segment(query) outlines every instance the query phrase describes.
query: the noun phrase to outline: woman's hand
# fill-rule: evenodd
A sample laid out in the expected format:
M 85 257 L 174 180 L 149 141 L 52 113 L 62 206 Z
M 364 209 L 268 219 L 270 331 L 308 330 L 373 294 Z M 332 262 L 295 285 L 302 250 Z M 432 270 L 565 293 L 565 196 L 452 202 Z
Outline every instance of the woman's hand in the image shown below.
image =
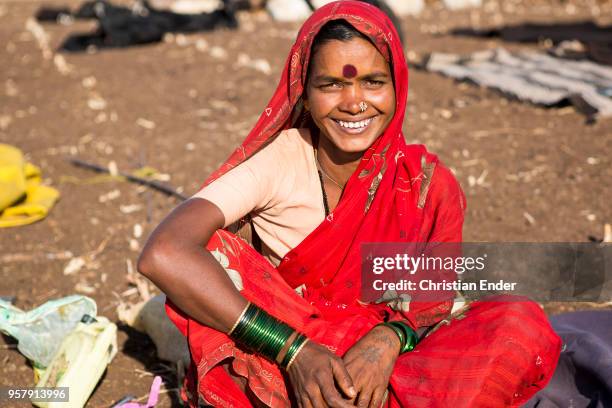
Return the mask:
M 359 395 L 352 401 L 359 407 L 381 408 L 388 385 L 389 379 L 400 351 L 400 340 L 391 328 L 380 326 L 376 326 L 364 336 L 351 348 L 346 353 L 343 360 Z
M 349 401 L 357 395 L 350 376 L 342 360 L 326 348 L 309 340 L 299 353 L 288 371 L 299 408 L 317 408 L 321 407 L 348 408 L 353 406 Z

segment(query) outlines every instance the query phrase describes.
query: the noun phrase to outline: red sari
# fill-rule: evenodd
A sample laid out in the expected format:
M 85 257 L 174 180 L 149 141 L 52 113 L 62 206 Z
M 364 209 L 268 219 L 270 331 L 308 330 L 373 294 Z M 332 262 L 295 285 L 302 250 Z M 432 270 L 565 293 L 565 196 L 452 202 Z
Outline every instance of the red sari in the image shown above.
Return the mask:
M 316 229 L 286 255 L 276 268 L 240 238 L 224 230 L 217 231 L 206 247 L 224 254 L 230 263 L 224 267 L 238 272 L 242 278 L 244 297 L 341 356 L 376 324 L 384 320 L 406 319 L 414 328 L 433 325 L 446 318 L 446 322 L 420 342 L 414 351 L 399 356 L 390 380 L 387 407 L 444 407 L 515 406 L 524 402 L 547 383 L 554 371 L 560 350 L 560 343 L 539 306 L 524 299 L 508 302 L 482 301 L 473 303 L 459 317 L 448 319 L 453 301 L 411 302 L 409 312 L 396 311 L 384 304 L 360 304 L 361 280 L 360 244 L 364 242 L 460 242 L 466 200 L 454 176 L 421 145 L 406 145 L 401 131 L 407 98 L 408 72 L 398 35 L 389 19 L 375 7 L 357 1 L 342 1 L 328 4 L 315 12 L 304 24 L 290 53 L 277 90 L 254 128 L 244 142 L 208 180 L 206 185 L 241 163 L 267 144 L 282 130 L 295 126 L 303 115 L 302 100 L 312 41 L 322 25 L 331 20 L 344 19 L 369 38 L 392 66 L 396 96 L 396 114 L 386 130 L 365 153 L 357 169 L 348 181 L 338 206 Z M 191 406 L 196 406 L 198 397 L 215 406 L 247 407 L 251 404 L 220 364 L 229 360 L 234 371 L 246 379 L 251 393 L 269 407 L 287 407 L 291 405 L 290 386 L 278 366 L 237 346 L 227 335 L 202 325 L 184 314 L 169 302 L 167 309 L 169 316 L 187 337 L 193 362 L 187 380 Z M 301 286 L 305 288 L 301 297 L 294 289 Z

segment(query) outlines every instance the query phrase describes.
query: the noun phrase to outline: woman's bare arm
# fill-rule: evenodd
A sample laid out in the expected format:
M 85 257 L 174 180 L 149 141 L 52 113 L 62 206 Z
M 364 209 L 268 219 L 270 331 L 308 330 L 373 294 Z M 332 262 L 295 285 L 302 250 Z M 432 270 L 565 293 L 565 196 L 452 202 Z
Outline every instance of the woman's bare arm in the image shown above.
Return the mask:
M 195 198 L 184 202 L 171 212 L 153 232 L 149 238 L 138 260 L 138 270 L 155 284 L 182 310 L 201 323 L 223 332 L 228 332 L 248 302 L 238 291 L 223 268 L 210 253 L 205 246 L 216 230 L 223 227 L 225 221 L 222 212 L 212 203 L 205 199 Z
M 138 270 L 152 281 L 183 311 L 203 324 L 223 332 L 228 332 L 236 321 L 247 303 L 246 299 L 240 294 L 223 268 L 205 247 L 214 232 L 225 224 L 224 216 L 216 206 L 207 200 L 198 198 L 189 200 L 177 207 L 155 230 L 149 238 L 138 261 Z M 289 371 L 289 377 L 300 406 L 307 407 L 329 406 L 333 408 L 348 408 L 353 406 L 343 398 L 334 384 L 338 383 L 345 394 L 354 397 L 351 379 L 341 359 L 319 344 L 308 342 Z M 315 401 L 310 404 L 303 401 Z

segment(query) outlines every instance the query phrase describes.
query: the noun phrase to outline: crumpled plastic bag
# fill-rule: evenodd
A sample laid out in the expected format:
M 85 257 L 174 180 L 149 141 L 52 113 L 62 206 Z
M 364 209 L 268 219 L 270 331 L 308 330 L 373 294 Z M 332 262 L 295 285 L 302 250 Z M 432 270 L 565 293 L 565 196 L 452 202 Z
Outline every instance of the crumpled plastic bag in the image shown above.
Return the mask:
M 40 377 L 36 384 L 36 388 L 61 388 L 66 387 L 69 391 L 69 402 L 36 401 L 32 403 L 41 408 L 80 408 L 84 407 L 107 367 L 117 353 L 117 326 L 106 318 L 102 316 L 88 316 L 83 318 L 73 331 L 64 338 L 57 352 L 46 369 L 39 373 Z
M 47 302 L 30 311 L 24 311 L 12 305 L 7 301 L 0 299 L 0 331 L 13 337 L 18 340 L 18 350 L 40 368 L 47 367 L 66 336 L 73 331 L 84 315 L 97 316 L 97 305 L 93 299 L 80 295 L 73 295 Z
M 41 171 L 38 167 L 26 162 L 21 151 L 13 146 L 0 143 L 0 228 L 26 225 L 44 219 L 59 197 L 59 193 L 56 189 L 41 184 Z

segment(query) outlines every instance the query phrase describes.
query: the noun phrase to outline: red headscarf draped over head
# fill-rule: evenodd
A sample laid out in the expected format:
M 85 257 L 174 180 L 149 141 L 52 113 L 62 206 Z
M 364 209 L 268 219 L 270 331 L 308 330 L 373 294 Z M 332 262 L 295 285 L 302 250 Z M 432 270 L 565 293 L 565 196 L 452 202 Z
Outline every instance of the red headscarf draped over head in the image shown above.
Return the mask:
M 370 39 L 393 69 L 396 97 L 396 106 L 395 115 L 385 132 L 364 157 L 365 161 L 376 150 L 376 146 L 384 144 L 401 132 L 407 96 L 408 82 L 408 71 L 399 36 L 389 18 L 379 8 L 363 2 L 345 0 L 330 3 L 315 11 L 302 27 L 288 57 L 278 86 L 273 96 L 254 127 L 245 140 L 232 154 L 226 162 L 210 176 L 205 185 L 210 183 L 251 156 L 274 139 L 281 131 L 295 126 L 303 111 L 302 97 L 306 84 L 313 40 L 323 25 L 332 20 L 344 19 L 360 32 Z
M 348 181 L 338 206 L 315 230 L 283 258 L 278 270 L 283 278 L 293 287 L 305 285 L 307 296 L 316 303 L 331 305 L 341 313 L 355 313 L 354 306 L 359 306 L 361 284 L 360 269 L 360 244 L 364 242 L 427 242 L 432 238 L 433 216 L 439 209 L 425 203 L 433 170 L 437 163 L 436 157 L 427 153 L 423 146 L 406 145 L 401 131 L 407 99 L 408 71 L 399 36 L 389 18 L 377 7 L 358 1 L 338 1 L 330 3 L 314 12 L 301 29 L 288 57 L 278 88 L 253 129 L 243 143 L 217 171 L 207 180 L 208 184 L 247 159 L 274 139 L 282 130 L 294 127 L 303 114 L 302 96 L 305 88 L 313 40 L 323 25 L 332 20 L 344 19 L 371 41 L 392 67 L 396 97 L 395 115 L 385 130 L 365 153 L 357 169 Z M 453 195 L 459 211 L 445 226 L 446 236 L 435 237 L 439 242 L 448 240 L 457 241 L 461 239 L 461 228 L 463 217 L 463 196 L 453 176 L 442 168 L 441 172 L 447 177 L 440 184 L 450 184 Z

